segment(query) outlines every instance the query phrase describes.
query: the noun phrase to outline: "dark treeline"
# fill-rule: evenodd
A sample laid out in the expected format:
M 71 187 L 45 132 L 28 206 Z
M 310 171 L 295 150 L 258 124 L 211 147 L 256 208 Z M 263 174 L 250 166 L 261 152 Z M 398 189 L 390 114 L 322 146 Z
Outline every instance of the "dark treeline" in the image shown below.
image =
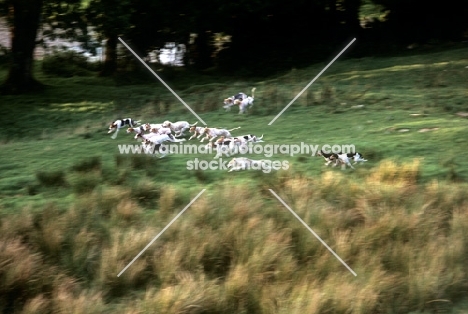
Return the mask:
M 420 44 L 462 40 L 468 36 L 468 1 L 452 0 L 430 2 L 423 0 L 243 0 L 229 2 L 218 0 L 183 1 L 179 0 L 64 0 L 60 1 L 44 0 L 0 0 L 0 14 L 6 16 L 11 26 L 12 37 L 11 64 L 8 78 L 3 86 L 4 90 L 21 92 L 38 86 L 32 76 L 31 69 L 33 48 L 36 43 L 34 36 L 42 23 L 56 29 L 67 29 L 66 36 L 82 41 L 85 47 L 88 43 L 88 26 L 93 26 L 102 40 L 106 40 L 106 56 L 100 75 L 112 75 L 117 69 L 117 45 L 119 36 L 125 39 L 142 55 L 154 49 L 163 47 L 165 42 L 175 42 L 187 45 L 186 66 L 197 70 L 211 68 L 232 73 L 243 73 L 268 74 L 283 68 L 298 67 L 326 59 L 356 36 L 357 42 L 347 55 L 364 56 L 390 52 L 413 43 Z M 231 37 L 225 48 L 217 52 L 213 43 L 214 35 L 220 33 Z

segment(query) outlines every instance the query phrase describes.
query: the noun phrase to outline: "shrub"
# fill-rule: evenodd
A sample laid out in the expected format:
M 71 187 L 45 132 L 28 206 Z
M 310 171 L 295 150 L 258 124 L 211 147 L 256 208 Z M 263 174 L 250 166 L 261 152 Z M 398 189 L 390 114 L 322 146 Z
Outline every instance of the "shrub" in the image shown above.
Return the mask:
M 101 189 L 96 189 L 89 200 L 91 202 L 90 206 L 96 206 L 96 212 L 105 217 L 110 217 L 111 214 L 122 200 L 130 199 L 130 192 L 128 188 L 120 186 L 114 186 L 112 187 L 104 187 Z
M 145 178 L 140 180 L 137 184 L 132 186 L 131 196 L 137 200 L 140 204 L 148 206 L 154 205 L 156 200 L 158 200 L 160 196 L 160 187 L 149 179 Z
M 155 159 L 153 157 L 145 155 L 133 155 L 130 157 L 131 163 L 131 165 L 133 169 L 144 170 L 148 170 L 151 166 L 155 166 L 153 164 Z
M 126 155 L 116 154 L 115 156 L 114 154 L 115 165 L 119 168 L 121 168 L 125 166 L 129 166 L 131 162 L 130 157 Z
M 80 161 L 74 164 L 71 169 L 74 171 L 82 172 L 96 170 L 100 170 L 102 165 L 101 158 L 102 157 L 96 156 L 92 157 L 90 157 L 86 159 Z
M 11 56 L 10 50 L 7 48 L 1 45 L 0 46 L 0 68 L 6 67 L 4 68 L 6 68 L 9 63 Z
M 36 177 L 40 184 L 47 187 L 56 186 L 64 186 L 67 184 L 65 178 L 65 174 L 63 171 L 59 170 L 57 171 L 40 171 L 36 173 Z
M 45 56 L 42 62 L 42 69 L 44 73 L 49 75 L 63 77 L 83 76 L 88 75 L 90 67 L 86 58 L 86 57 L 80 54 L 73 51 L 63 51 L 59 52 L 55 52 L 54 54 Z
M 101 183 L 101 174 L 98 172 L 88 172 L 86 173 L 74 173 L 69 176 L 69 180 L 73 190 L 75 193 L 80 194 L 87 193 L 93 191 L 95 187 Z

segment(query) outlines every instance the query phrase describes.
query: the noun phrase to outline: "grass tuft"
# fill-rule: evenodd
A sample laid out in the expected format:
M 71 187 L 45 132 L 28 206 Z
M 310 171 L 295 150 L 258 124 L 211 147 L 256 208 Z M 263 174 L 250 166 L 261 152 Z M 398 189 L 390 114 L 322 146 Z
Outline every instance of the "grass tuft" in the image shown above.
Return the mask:
M 72 171 L 80 172 L 95 171 L 101 170 L 102 163 L 101 161 L 101 157 L 97 156 L 93 156 L 95 157 L 90 157 L 88 158 L 75 163 L 71 168 Z
M 68 180 L 67 180 L 70 184 L 74 193 L 79 194 L 83 194 L 92 192 L 102 181 L 102 176 L 100 171 L 94 171 L 90 172 L 80 173 L 75 172 L 68 175 Z
M 153 181 L 146 177 L 140 179 L 136 184 L 131 187 L 131 196 L 137 200 L 141 204 L 147 207 L 151 207 L 155 206 L 156 201 L 160 198 L 161 192 L 161 187 Z
M 40 171 L 36 172 L 36 177 L 40 184 L 41 185 L 47 187 L 62 187 L 67 185 L 67 182 L 65 178 L 65 174 L 63 171 L 59 170 L 57 171 Z

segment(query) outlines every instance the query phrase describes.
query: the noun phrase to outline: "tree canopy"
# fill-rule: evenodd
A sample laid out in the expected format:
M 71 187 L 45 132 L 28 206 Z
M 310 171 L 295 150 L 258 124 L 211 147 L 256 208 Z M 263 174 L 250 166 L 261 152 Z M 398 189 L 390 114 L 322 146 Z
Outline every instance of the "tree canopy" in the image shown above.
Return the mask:
M 243 0 L 227 2 L 219 0 L 184 1 L 176 0 L 0 0 L 0 16 L 6 17 L 11 25 L 12 39 L 10 72 L 4 87 L 13 91 L 26 91 L 39 85 L 32 76 L 32 54 L 36 43 L 36 34 L 41 23 L 47 23 L 49 32 L 55 29 L 65 30 L 60 34 L 82 41 L 86 47 L 90 26 L 106 43 L 106 52 L 102 75 L 111 75 L 117 70 L 117 38 L 121 36 L 130 41 L 140 53 L 144 54 L 153 49 L 163 47 L 166 42 L 186 43 L 192 64 L 199 70 L 214 66 L 230 71 L 241 68 L 258 73 L 267 71 L 273 66 L 298 66 L 319 60 L 325 57 L 347 38 L 356 36 L 361 43 L 366 42 L 369 48 L 375 40 L 382 50 L 382 45 L 402 44 L 439 40 L 461 40 L 468 30 L 468 1 L 449 0 L 442 2 L 429 2 L 422 0 L 294 0 L 287 1 L 273 0 Z M 368 20 L 365 28 L 360 11 L 364 5 L 377 5 L 388 13 L 385 20 Z M 231 39 L 228 47 L 214 57 L 213 36 L 217 33 L 229 34 Z M 191 42 L 191 34 L 197 34 L 195 41 Z

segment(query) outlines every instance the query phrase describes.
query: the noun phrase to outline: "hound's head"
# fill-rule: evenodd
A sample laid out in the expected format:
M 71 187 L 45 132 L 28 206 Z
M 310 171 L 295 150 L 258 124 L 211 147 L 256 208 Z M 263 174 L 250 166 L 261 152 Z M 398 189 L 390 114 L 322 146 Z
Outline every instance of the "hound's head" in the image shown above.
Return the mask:
M 318 151 L 316 155 L 320 157 L 324 155 L 323 154 L 322 151 Z
M 233 101 L 233 99 L 231 98 L 228 98 L 224 99 L 224 104 L 227 105 L 232 105 Z
M 166 128 L 170 128 L 172 124 L 170 121 L 165 121 L 162 125 L 162 127 Z
M 129 133 L 133 132 L 135 129 L 131 127 L 129 127 L 126 132 Z
M 196 126 L 194 125 L 192 125 L 189 130 L 190 134 L 191 133 L 195 132 L 196 128 Z
M 150 132 L 153 133 L 158 133 L 158 130 L 160 129 L 156 128 L 151 128 Z
M 115 129 L 117 128 L 117 124 L 114 122 L 110 124 L 109 127 L 109 132 L 107 133 L 111 133 Z
M 149 123 L 145 123 L 143 126 L 144 131 L 149 131 L 151 127 Z
M 222 136 L 217 140 L 216 141 L 217 144 L 221 143 L 225 140 L 225 136 Z

